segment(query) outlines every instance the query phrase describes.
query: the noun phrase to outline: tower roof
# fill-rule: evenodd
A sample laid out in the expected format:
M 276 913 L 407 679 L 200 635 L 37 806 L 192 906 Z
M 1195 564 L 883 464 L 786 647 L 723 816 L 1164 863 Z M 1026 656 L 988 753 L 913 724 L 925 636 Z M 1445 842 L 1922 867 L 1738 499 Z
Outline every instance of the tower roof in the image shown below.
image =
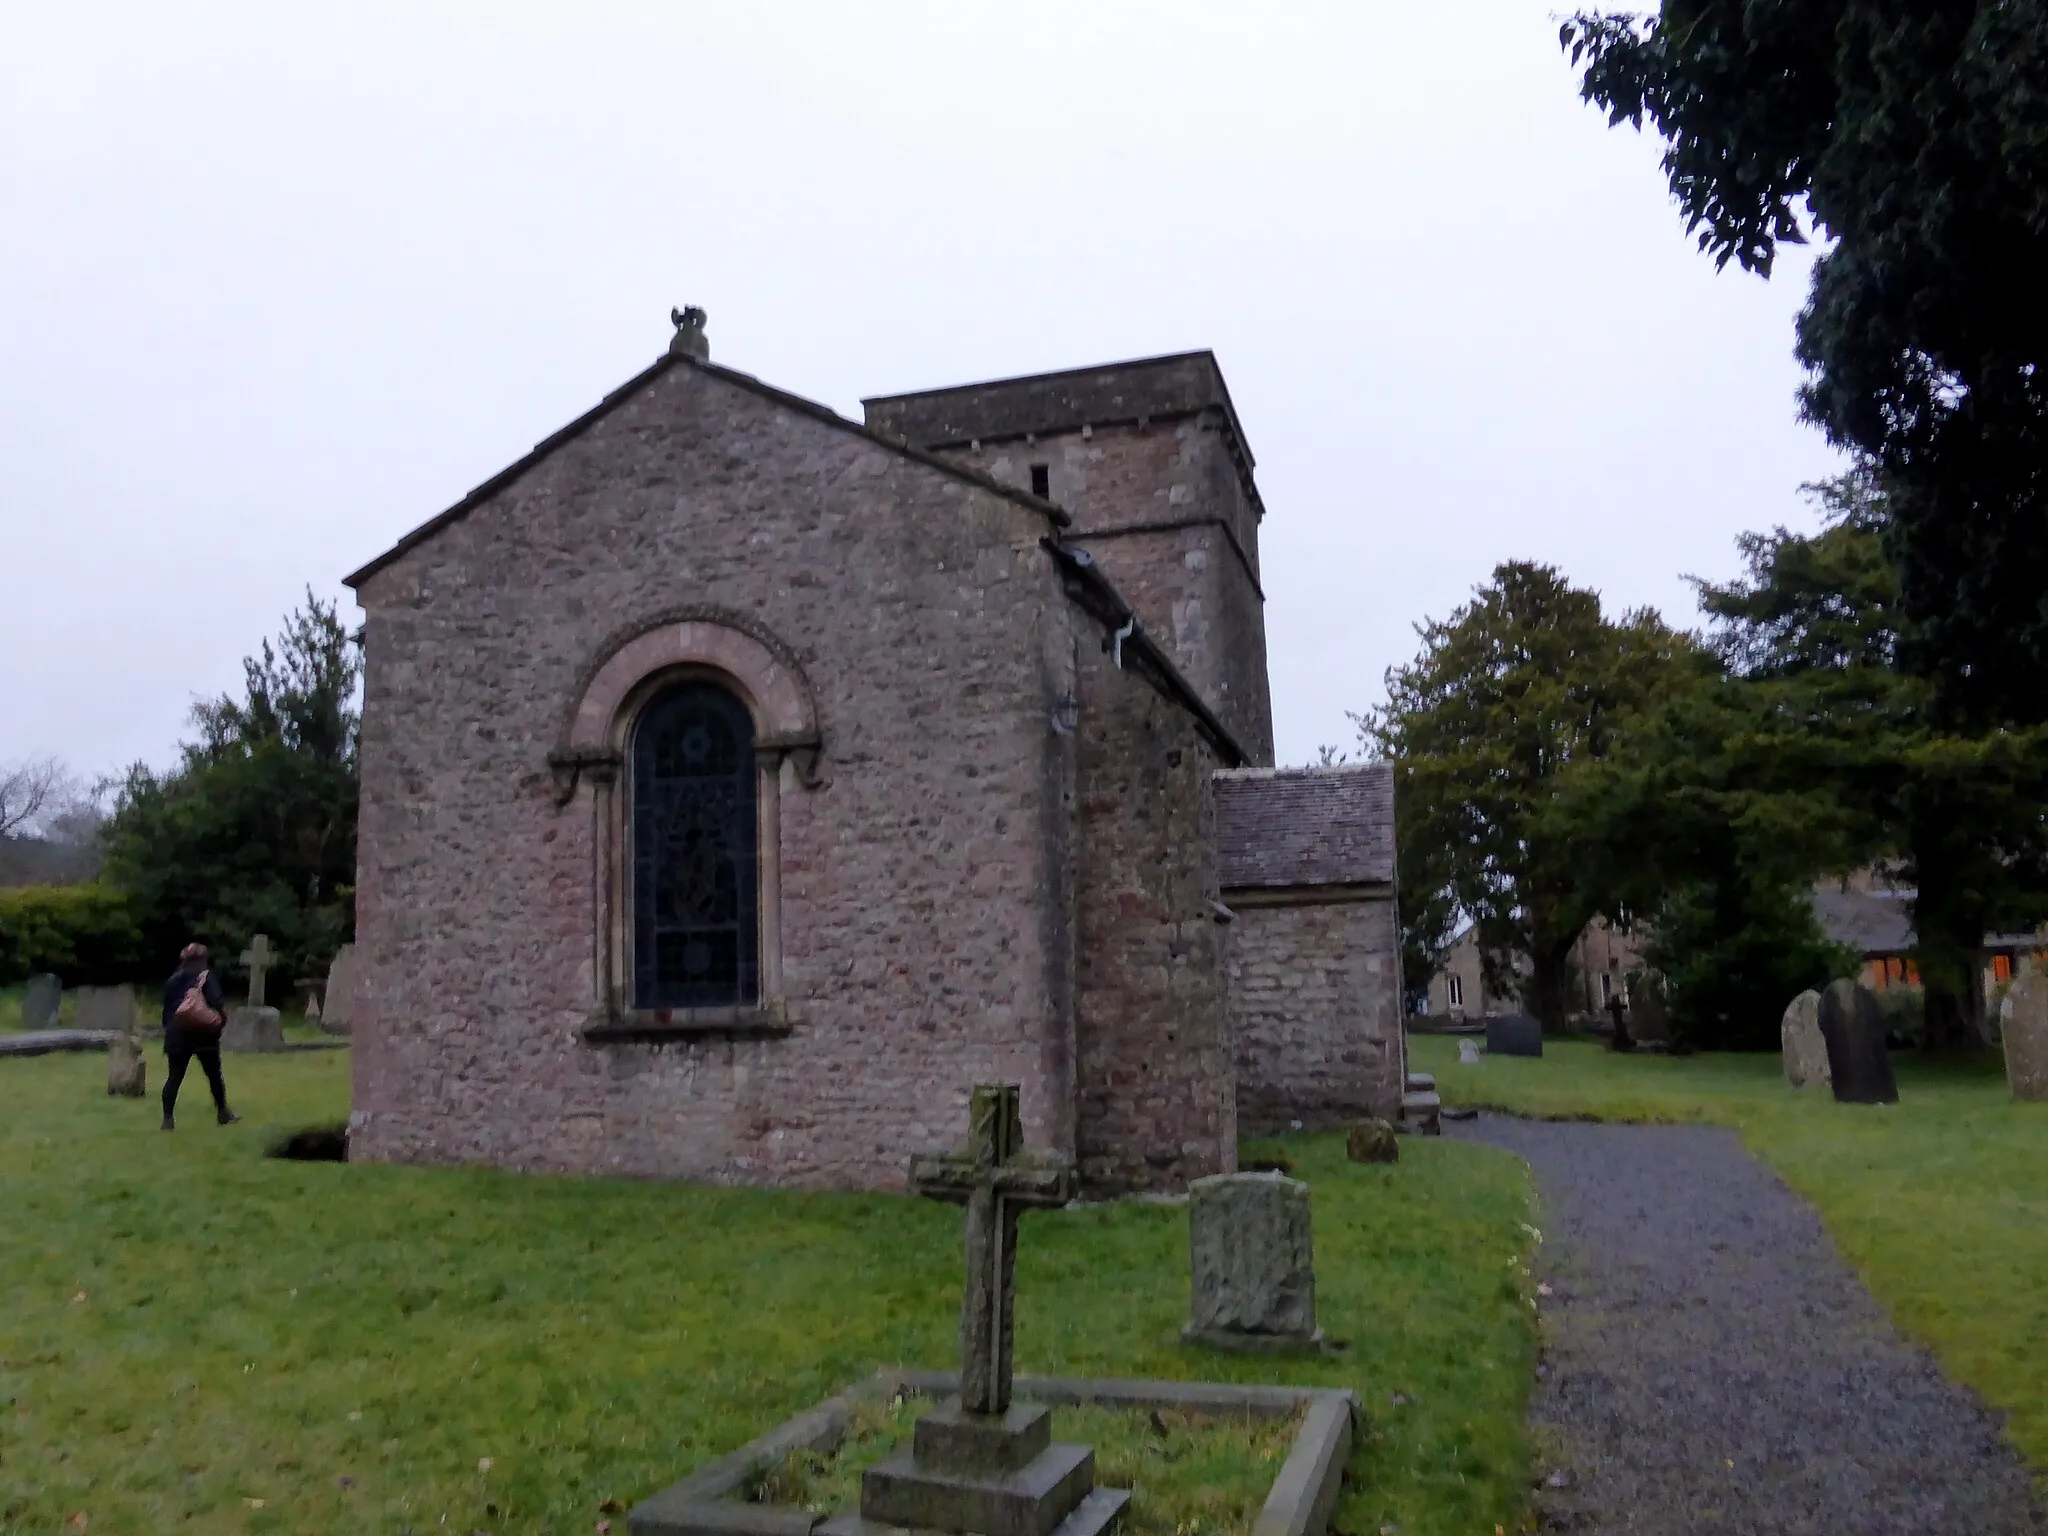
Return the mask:
M 1214 408 L 1224 415 L 1248 469 L 1254 461 L 1213 352 L 1204 350 L 864 399 L 865 421 L 873 430 L 902 436 L 919 447 L 936 448 L 1111 425 L 1180 418 Z

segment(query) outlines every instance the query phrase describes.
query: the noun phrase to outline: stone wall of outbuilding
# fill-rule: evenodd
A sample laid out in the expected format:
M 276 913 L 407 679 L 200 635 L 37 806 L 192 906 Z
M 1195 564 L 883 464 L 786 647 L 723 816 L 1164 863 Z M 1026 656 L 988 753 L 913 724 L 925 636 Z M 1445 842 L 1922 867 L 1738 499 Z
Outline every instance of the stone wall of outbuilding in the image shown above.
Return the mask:
M 1332 1126 L 1370 1116 L 1397 1119 L 1404 1081 L 1398 941 L 1394 904 L 1390 897 L 1313 901 L 1306 892 L 1238 892 L 1223 895 L 1235 915 L 1229 929 L 1225 964 L 1237 1077 L 1237 1111 L 1240 1128 L 1247 1135 Z

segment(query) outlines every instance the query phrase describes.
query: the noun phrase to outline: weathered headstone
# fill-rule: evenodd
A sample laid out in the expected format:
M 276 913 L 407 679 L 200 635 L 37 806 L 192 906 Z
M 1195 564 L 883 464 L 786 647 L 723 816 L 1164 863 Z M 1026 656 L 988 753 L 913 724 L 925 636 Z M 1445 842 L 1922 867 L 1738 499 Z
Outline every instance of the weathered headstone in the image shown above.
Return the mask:
M 220 1049 L 227 1052 L 246 1053 L 280 1052 L 286 1049 L 281 1027 L 281 1015 L 277 1008 L 265 1006 L 244 1005 L 231 1008 L 220 1041 Z
M 321 1028 L 329 1034 L 348 1035 L 351 1031 L 355 1009 L 355 990 L 357 975 L 354 944 L 344 944 L 338 950 L 330 966 L 322 1003 Z
M 1828 1086 L 1831 1078 L 1827 1047 L 1819 1023 L 1821 995 L 1810 989 L 1801 993 L 1788 1005 L 1781 1022 L 1781 1041 L 1783 1068 L 1788 1083 L 1797 1090 L 1815 1084 Z
M 2012 1096 L 2016 1101 L 2048 1101 L 2048 973 L 2030 965 L 2010 988 L 2002 1008 L 2002 1033 L 2006 1068 Z
M 1482 1065 L 1483 1058 L 1477 1043 L 1469 1039 L 1461 1039 L 1458 1043 L 1459 1065 Z
M 1514 1014 L 1489 1017 L 1486 1022 L 1486 1050 L 1489 1055 L 1541 1057 L 1543 1053 L 1543 1039 L 1540 1021 L 1526 1014 Z
M 247 967 L 249 976 L 247 1002 L 252 1007 L 263 1007 L 266 1002 L 266 981 L 268 970 L 276 957 L 265 934 L 259 933 L 253 936 L 250 947 L 239 956 L 241 962 Z
M 81 986 L 75 992 L 75 1028 L 90 1030 L 112 1030 L 125 1034 L 133 1031 L 136 1024 L 136 991 L 131 983 L 115 986 Z
M 1374 1118 L 1365 1120 L 1350 1127 L 1347 1133 L 1347 1156 L 1350 1161 L 1361 1163 L 1392 1163 L 1398 1161 L 1399 1151 L 1398 1138 L 1393 1126 L 1387 1120 Z
M 1274 1172 L 1213 1175 L 1191 1183 L 1188 1208 L 1191 1274 L 1191 1318 L 1182 1339 L 1229 1349 L 1271 1352 L 1320 1349 L 1323 1335 L 1316 1324 L 1309 1186 Z
M 1119 1519 L 1129 1492 L 1095 1488 L 1092 1447 L 1051 1442 L 1049 1411 L 1043 1406 L 1012 1401 L 1011 1351 L 1017 1218 L 1023 1207 L 1063 1205 L 1076 1191 L 1072 1166 L 1024 1156 L 1016 1086 L 983 1084 L 972 1091 L 969 1142 L 959 1154 L 916 1157 L 911 1168 L 911 1187 L 928 1197 L 966 1204 L 966 1281 L 961 1312 L 961 1393 L 915 1422 L 911 1450 L 896 1454 L 862 1474 L 860 1513 L 863 1521 L 890 1526 L 1011 1536 L 1040 1536 L 1053 1530 L 1095 1536 Z
M 1818 1012 L 1820 1031 L 1825 1042 L 1834 1100 L 1846 1103 L 1896 1103 L 1898 1095 L 1887 1051 L 1885 1021 L 1874 994 L 1867 988 L 1847 978 L 1833 981 L 1821 996 Z
M 147 1066 L 138 1041 L 133 1034 L 124 1032 L 116 1036 L 109 1047 L 107 1092 L 109 1096 L 140 1098 L 146 1095 Z
M 1627 1002 L 1631 1036 L 1636 1044 L 1669 1045 L 1674 1039 L 1660 977 L 1652 973 L 1638 973 L 1630 978 Z
M 43 973 L 28 977 L 25 985 L 21 1006 L 21 1027 L 28 1031 L 47 1030 L 56 1028 L 62 995 L 62 983 L 55 974 Z

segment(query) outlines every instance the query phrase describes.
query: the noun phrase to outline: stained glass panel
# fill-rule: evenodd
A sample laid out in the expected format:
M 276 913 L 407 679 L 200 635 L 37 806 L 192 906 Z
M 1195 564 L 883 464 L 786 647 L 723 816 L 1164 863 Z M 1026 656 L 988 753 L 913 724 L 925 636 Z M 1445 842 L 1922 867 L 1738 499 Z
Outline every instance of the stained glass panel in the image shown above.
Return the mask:
M 632 741 L 630 790 L 633 888 L 633 1006 L 641 1009 L 734 1006 L 758 1001 L 756 781 L 751 717 L 737 698 L 712 683 L 686 683 L 657 695 L 638 720 Z

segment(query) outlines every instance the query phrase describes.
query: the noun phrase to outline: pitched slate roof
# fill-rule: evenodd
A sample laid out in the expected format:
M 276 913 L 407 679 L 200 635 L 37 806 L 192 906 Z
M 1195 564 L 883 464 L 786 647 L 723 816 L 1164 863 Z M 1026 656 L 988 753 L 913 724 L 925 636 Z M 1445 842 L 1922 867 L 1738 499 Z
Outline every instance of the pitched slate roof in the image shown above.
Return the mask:
M 1863 956 L 1904 954 L 1913 948 L 1915 941 L 1910 905 L 1914 892 L 1907 891 L 1895 893 L 1858 891 L 1818 890 L 1811 896 L 1815 912 L 1828 938 L 1853 948 Z
M 1383 763 L 1323 768 L 1245 769 L 1218 772 L 1215 777 L 1219 875 L 1223 890 L 1300 886 L 1390 884 L 1396 876 L 1392 768 Z

